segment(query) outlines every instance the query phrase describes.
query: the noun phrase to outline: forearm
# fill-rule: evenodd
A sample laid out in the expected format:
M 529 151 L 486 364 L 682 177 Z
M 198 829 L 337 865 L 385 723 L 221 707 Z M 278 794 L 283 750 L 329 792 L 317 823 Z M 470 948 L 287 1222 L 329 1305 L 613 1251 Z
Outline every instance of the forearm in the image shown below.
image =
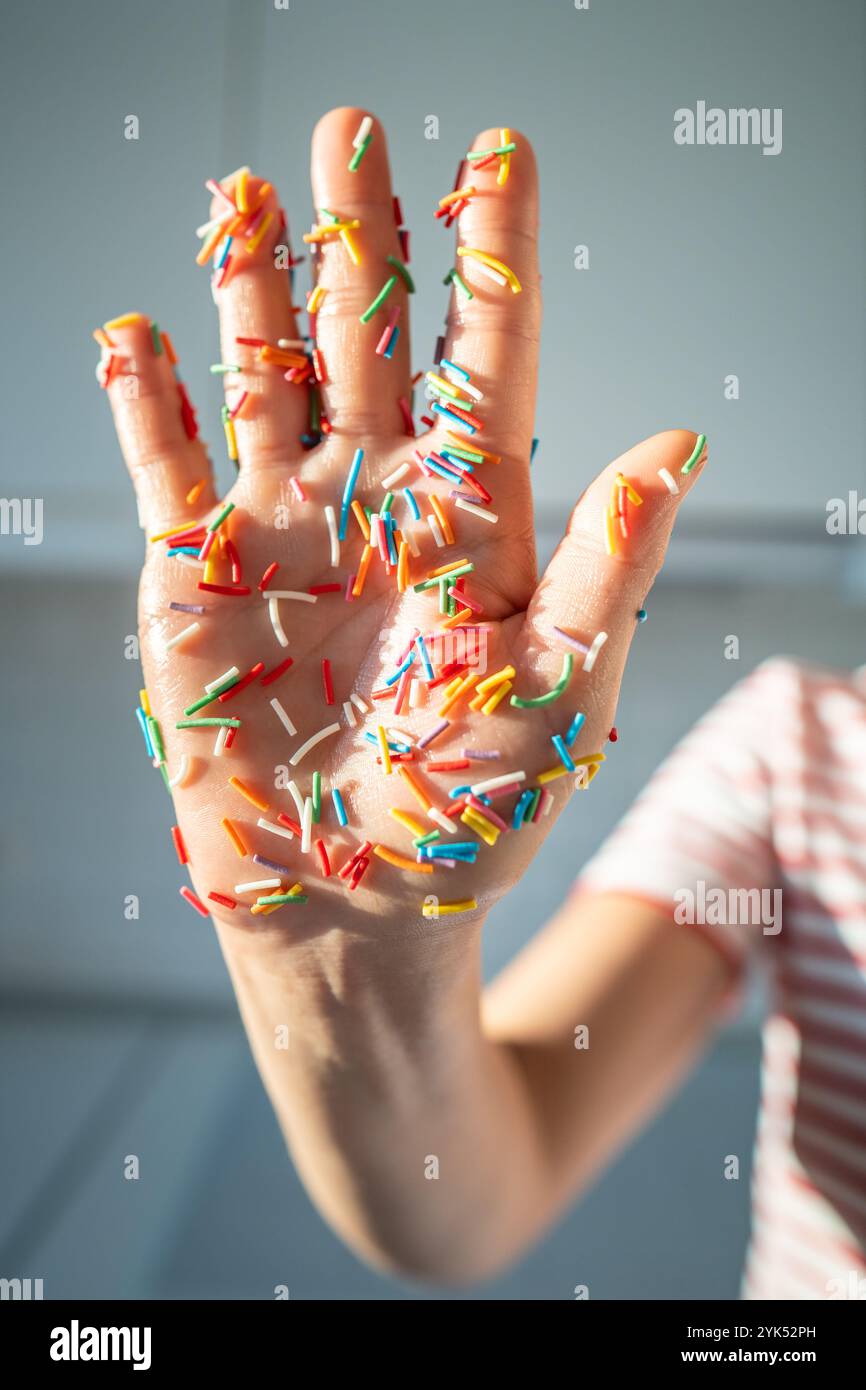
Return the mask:
M 307 943 L 286 944 L 277 936 L 257 938 L 221 928 L 221 941 L 259 1070 L 304 1183 L 326 1219 L 365 1259 L 411 1273 L 449 1279 L 478 1277 L 501 1264 L 534 1234 L 547 1181 L 523 1074 L 508 1048 L 486 1040 L 479 1025 L 479 923 L 467 932 L 440 928 L 428 935 L 363 939 L 338 927 Z

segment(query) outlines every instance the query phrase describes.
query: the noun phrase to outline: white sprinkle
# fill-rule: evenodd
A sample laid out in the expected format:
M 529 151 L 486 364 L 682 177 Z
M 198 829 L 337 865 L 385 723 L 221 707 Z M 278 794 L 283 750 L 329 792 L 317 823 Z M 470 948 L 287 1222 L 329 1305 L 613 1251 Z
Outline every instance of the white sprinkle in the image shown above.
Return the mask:
M 311 848 L 311 839 L 313 807 L 312 798 L 308 796 L 305 800 L 301 824 L 302 833 L 300 850 L 305 853 L 309 852 Z
M 543 805 L 542 814 L 545 816 L 549 815 L 553 805 L 553 795 L 549 794 L 546 798 L 543 799 Z
M 491 523 L 498 523 L 498 514 L 481 506 L 458 497 L 454 499 L 457 507 L 471 514 L 479 516 Z
M 264 592 L 262 596 L 269 601 L 273 599 L 279 600 L 284 599 L 312 603 L 316 602 L 318 596 L 303 591 L 285 590 L 273 590 L 269 589 Z
M 211 693 L 215 690 L 228 681 L 240 676 L 240 671 L 236 666 L 232 666 L 217 679 L 209 683 L 205 684 L 204 688 L 207 693 Z
M 602 647 L 608 639 L 608 634 L 602 631 L 597 634 L 589 648 L 584 658 L 582 668 L 586 673 L 592 670 L 597 656 Z
M 428 692 L 426 683 L 416 678 L 412 678 L 409 689 L 409 704 L 410 708 L 418 708 L 426 705 Z
M 353 147 L 357 149 L 363 142 L 372 129 L 372 116 L 366 115 L 362 120 L 353 141 Z
M 521 771 L 507 773 L 472 785 L 470 789 L 473 795 L 477 795 L 509 784 L 513 782 L 522 782 L 526 780 L 526 773 Z
M 303 814 L 304 804 L 304 799 L 297 784 L 294 780 L 290 780 L 287 785 L 287 789 L 292 797 L 297 810 L 299 821 Z
M 228 727 L 224 726 L 218 729 L 213 751 L 214 756 L 218 757 L 223 755 L 228 734 Z
M 281 883 L 280 878 L 271 878 L 262 880 L 252 881 L 246 883 L 236 884 L 233 891 L 238 895 L 251 892 L 258 892 L 267 889 L 280 887 Z
M 411 465 L 407 462 L 404 462 L 390 475 L 382 480 L 381 485 L 386 490 L 390 488 L 404 477 L 410 470 Z
M 218 227 L 223 225 L 232 219 L 237 214 L 227 209 L 225 212 L 209 220 L 195 229 L 195 234 L 200 240 L 208 235 Z
M 182 785 L 187 776 L 191 766 L 191 761 L 188 755 L 184 753 L 181 757 L 179 770 L 169 780 L 169 786 L 172 788 Z
M 370 707 L 361 696 L 353 692 L 350 697 L 351 701 L 362 714 L 369 713 Z
M 278 698 L 273 698 L 269 703 L 285 728 L 290 735 L 296 736 L 297 730 Z
M 292 340 L 281 338 L 277 340 L 279 348 L 286 350 L 298 350 L 305 351 L 306 346 L 303 340 L 299 339 Z
M 296 750 L 289 760 L 290 766 L 296 766 L 312 748 L 325 738 L 340 732 L 340 726 L 337 722 L 326 726 L 311 737 Z
M 454 820 L 448 817 L 436 807 L 431 807 L 427 813 L 429 819 L 430 819 L 449 834 L 456 834 L 458 828 Z
M 288 647 L 288 639 L 282 626 L 279 610 L 278 600 L 274 598 L 270 598 L 268 604 L 270 620 L 275 634 L 281 646 Z
M 196 556 L 185 554 L 177 554 L 173 559 L 187 566 L 202 570 L 205 568 L 205 562 L 199 561 Z
M 258 827 L 275 834 L 290 840 L 294 840 L 294 833 L 287 828 L 274 824 L 261 816 L 257 821 Z
M 196 634 L 201 628 L 201 624 L 196 621 L 191 624 L 166 642 L 166 651 L 172 650 L 186 639 Z
M 507 286 L 508 282 L 506 278 L 502 274 L 483 262 L 479 261 L 474 261 L 474 268 L 484 274 L 500 286 Z
M 333 506 L 327 504 L 324 509 L 330 541 L 330 562 L 332 567 L 338 567 L 340 562 L 340 545 L 335 510 Z
M 672 495 L 678 495 L 679 491 L 678 485 L 669 471 L 665 467 L 658 469 L 658 475 L 662 480 Z
M 343 703 L 343 711 L 349 727 L 353 728 L 357 726 L 357 721 L 352 704 L 348 701 Z
M 437 547 L 441 548 L 445 546 L 445 540 L 440 526 L 438 520 L 434 514 L 429 514 L 426 519 L 431 532 L 434 538 Z
M 420 550 L 415 525 L 407 525 L 401 528 L 401 534 L 406 541 L 413 556 L 416 558 L 420 555 Z

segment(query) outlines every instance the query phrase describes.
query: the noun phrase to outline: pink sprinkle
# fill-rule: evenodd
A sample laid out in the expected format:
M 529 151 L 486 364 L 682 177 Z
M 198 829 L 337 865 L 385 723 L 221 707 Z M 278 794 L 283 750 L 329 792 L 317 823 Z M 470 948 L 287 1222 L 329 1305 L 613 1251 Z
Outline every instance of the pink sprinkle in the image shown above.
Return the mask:
M 253 216 L 244 229 L 244 233 L 247 237 L 253 234 L 265 215 L 265 208 L 263 204 Z
M 492 809 L 479 799 L 470 793 L 466 798 L 469 805 L 481 813 L 502 831 L 507 831 L 509 828 L 505 821 L 500 818 Z
M 450 587 L 447 591 L 448 595 L 456 599 L 464 606 L 468 608 L 475 613 L 479 613 L 483 612 L 483 606 L 476 601 L 470 598 L 462 591 L 454 587 Z
M 411 677 L 411 666 L 403 672 L 397 685 L 397 690 L 394 708 L 395 715 L 401 714 L 403 710 L 403 706 L 408 692 L 409 684 Z
M 490 798 L 496 798 L 511 794 L 518 790 L 523 790 L 522 783 L 516 781 L 490 790 L 484 793 Z
M 297 477 L 293 476 L 289 479 L 290 485 L 295 495 L 300 502 L 306 502 L 308 499 L 303 487 Z
M 538 803 L 538 813 L 547 815 L 553 798 L 551 793 L 546 786 L 541 789 L 541 796 Z
M 216 198 L 223 202 L 225 206 L 226 214 L 230 213 L 236 216 L 237 212 L 236 205 L 216 181 L 209 178 L 205 184 L 206 189 L 212 193 Z
M 395 664 L 399 667 L 407 657 L 417 638 L 420 634 L 420 630 L 415 626 L 407 644 L 402 651 L 396 658 Z
M 217 531 L 210 531 L 207 535 L 199 552 L 198 560 L 206 560 L 212 547 L 216 540 L 217 536 Z
M 393 311 L 376 348 L 376 355 L 384 355 L 395 327 L 400 315 L 401 307 L 398 305 Z
M 345 594 L 345 601 L 348 602 L 352 601 L 354 596 L 352 592 L 357 577 L 354 573 L 349 576 L 346 587 Z

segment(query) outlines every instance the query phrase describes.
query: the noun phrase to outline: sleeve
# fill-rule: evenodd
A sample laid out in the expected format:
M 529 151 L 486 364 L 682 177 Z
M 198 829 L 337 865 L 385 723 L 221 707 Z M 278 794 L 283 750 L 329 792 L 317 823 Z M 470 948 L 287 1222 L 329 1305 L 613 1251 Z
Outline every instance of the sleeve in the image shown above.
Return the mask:
M 700 720 L 663 763 L 634 804 L 577 879 L 576 891 L 627 893 L 670 911 L 672 922 L 697 931 L 723 954 L 738 978 L 762 935 L 763 923 L 754 891 L 772 887 L 779 879 L 772 837 L 772 781 L 767 750 L 781 701 L 791 698 L 790 663 L 774 658 L 739 683 Z

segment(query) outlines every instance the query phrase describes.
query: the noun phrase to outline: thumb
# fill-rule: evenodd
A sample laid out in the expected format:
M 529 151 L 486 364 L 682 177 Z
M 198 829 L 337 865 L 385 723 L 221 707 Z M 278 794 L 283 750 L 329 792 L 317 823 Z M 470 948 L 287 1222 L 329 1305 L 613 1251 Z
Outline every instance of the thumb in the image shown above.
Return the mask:
M 657 434 L 628 451 L 600 473 L 575 506 L 566 532 L 539 584 L 528 609 L 523 634 L 526 645 L 526 667 L 537 687 L 519 693 L 532 697 L 557 681 L 565 656 L 572 654 L 574 679 L 570 694 L 592 723 L 591 711 L 598 711 L 600 724 L 612 719 L 628 649 L 648 593 L 663 561 L 678 508 L 706 464 L 706 437 L 681 429 Z

